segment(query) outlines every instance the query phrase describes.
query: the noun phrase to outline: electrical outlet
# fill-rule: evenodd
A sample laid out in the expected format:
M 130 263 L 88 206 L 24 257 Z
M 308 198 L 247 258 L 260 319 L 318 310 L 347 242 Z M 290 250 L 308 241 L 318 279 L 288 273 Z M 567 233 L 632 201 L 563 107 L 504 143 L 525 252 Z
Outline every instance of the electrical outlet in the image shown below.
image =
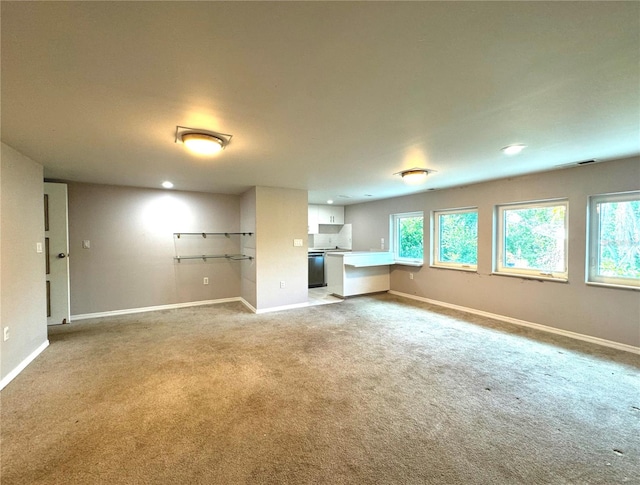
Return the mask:
M 385 239 L 383 238 L 381 238 L 381 249 L 384 249 L 385 245 Z
M 285 288 L 285 281 L 280 281 L 280 288 L 283 289 Z
M 208 277 L 204 277 L 203 279 L 203 283 L 204 285 L 208 285 L 209 283 L 209 279 Z
M 302 247 L 303 245 L 303 240 L 301 239 L 294 239 L 293 242 L 293 246 L 296 247 Z
M 412 280 L 414 279 L 414 274 L 410 272 L 409 275 L 409 279 Z
M 82 248 L 85 249 L 89 249 L 90 247 L 90 240 L 83 240 L 82 243 Z
M 4 341 L 6 341 L 8 340 L 10 335 L 9 332 L 9 327 L 4 327 L 3 332 L 3 337 Z

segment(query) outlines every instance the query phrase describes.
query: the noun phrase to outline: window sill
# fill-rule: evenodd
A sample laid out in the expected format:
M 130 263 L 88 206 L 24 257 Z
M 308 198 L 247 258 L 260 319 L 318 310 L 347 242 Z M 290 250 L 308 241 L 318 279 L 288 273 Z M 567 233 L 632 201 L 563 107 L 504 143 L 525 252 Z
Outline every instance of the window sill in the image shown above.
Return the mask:
M 631 290 L 640 291 L 640 286 L 633 286 L 621 284 L 607 283 L 587 281 L 586 284 L 589 286 L 603 287 L 613 289 Z
M 454 270 L 459 271 L 469 272 L 473 273 L 477 273 L 477 267 L 469 267 L 457 266 L 435 265 L 430 265 L 431 268 L 438 269 Z
M 424 263 L 419 261 L 403 261 L 395 260 L 393 264 L 398 265 L 404 266 L 421 267 L 425 264 Z
M 497 276 L 502 276 L 533 280 L 542 281 L 547 281 L 561 283 L 567 283 L 569 282 L 568 278 L 553 277 L 549 276 L 535 275 L 519 274 L 515 273 L 497 272 L 494 271 L 490 274 Z

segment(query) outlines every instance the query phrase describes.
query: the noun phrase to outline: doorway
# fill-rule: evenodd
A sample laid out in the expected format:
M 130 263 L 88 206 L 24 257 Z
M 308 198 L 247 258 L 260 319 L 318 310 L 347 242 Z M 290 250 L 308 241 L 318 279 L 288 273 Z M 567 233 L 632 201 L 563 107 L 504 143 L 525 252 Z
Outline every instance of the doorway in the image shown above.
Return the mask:
M 46 279 L 47 325 L 58 325 L 70 322 L 69 250 L 68 239 L 68 208 L 67 185 L 60 183 L 44 182 L 44 208 Z

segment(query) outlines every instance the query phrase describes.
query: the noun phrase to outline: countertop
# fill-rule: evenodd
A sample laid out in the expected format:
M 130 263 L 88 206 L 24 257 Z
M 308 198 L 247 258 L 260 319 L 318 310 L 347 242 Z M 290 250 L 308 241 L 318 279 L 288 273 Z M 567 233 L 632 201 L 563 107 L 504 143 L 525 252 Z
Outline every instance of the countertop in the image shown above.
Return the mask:
M 337 251 L 332 251 L 332 254 L 341 255 L 354 255 L 352 256 L 367 255 L 371 256 L 380 255 L 391 255 L 391 253 L 386 251 L 361 251 L 341 250 L 335 250 Z
M 342 256 L 345 266 L 358 267 L 387 266 L 395 264 L 392 252 L 387 252 L 355 251 L 353 252 L 332 252 L 326 254 L 333 260 Z

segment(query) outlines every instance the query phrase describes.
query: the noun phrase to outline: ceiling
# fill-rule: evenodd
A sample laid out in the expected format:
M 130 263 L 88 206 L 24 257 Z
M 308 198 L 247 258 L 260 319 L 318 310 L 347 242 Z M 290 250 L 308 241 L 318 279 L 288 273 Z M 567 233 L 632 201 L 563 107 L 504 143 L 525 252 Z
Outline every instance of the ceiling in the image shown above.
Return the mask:
M 47 178 L 109 184 L 159 188 L 163 180 L 171 180 L 177 189 L 238 195 L 254 185 L 306 189 L 313 204 L 332 199 L 341 205 L 546 170 L 590 159 L 604 161 L 640 154 L 640 2 L 1 2 L 1 140 L 44 165 Z M 234 135 L 224 152 L 208 159 L 191 155 L 174 138 L 177 125 Z M 395 173 L 415 166 L 436 170 L 421 187 L 406 187 Z M 508 157 L 499 149 L 514 142 L 528 145 L 520 155 Z

